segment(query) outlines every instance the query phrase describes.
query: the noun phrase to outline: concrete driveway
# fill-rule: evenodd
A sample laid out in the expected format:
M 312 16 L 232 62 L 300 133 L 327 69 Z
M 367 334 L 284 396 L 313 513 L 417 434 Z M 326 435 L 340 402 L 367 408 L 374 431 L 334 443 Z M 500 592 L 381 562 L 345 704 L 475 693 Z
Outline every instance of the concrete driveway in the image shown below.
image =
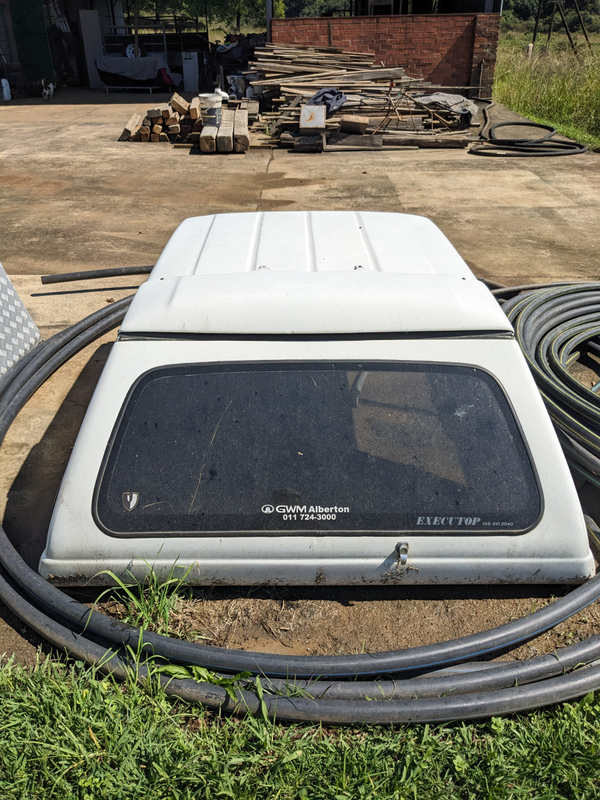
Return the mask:
M 45 337 L 98 308 L 131 292 L 144 278 L 42 287 L 38 277 L 45 273 L 152 264 L 177 225 L 186 217 L 210 213 L 267 210 L 359 209 L 413 213 L 430 217 L 445 233 L 477 275 L 512 284 L 561 279 L 599 280 L 600 154 L 588 154 L 558 158 L 481 158 L 463 151 L 438 150 L 296 154 L 281 150 L 255 149 L 245 155 L 201 156 L 163 144 L 123 143 L 116 141 L 129 117 L 168 99 L 160 96 L 121 94 L 108 96 L 83 90 L 64 90 L 51 102 L 18 100 L 0 107 L 0 259 Z M 39 556 L 55 492 L 98 373 L 106 356 L 110 335 L 62 368 L 28 404 L 3 445 L 0 484 L 0 512 L 4 512 L 7 531 L 33 566 Z M 22 625 L 0 607 L 0 652 L 16 652 L 20 661 L 31 662 L 37 638 L 22 639 Z M 517 116 L 497 108 L 497 121 Z

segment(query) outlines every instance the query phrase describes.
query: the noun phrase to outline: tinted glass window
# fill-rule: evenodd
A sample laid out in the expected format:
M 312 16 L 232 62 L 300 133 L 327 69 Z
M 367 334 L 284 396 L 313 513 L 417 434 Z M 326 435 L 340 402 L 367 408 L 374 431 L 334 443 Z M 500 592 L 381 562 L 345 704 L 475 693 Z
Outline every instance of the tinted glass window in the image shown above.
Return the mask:
M 527 452 L 503 392 L 491 376 L 479 369 L 447 365 L 315 363 L 163 368 L 143 376 L 134 387 L 117 424 L 97 486 L 94 511 L 99 524 L 110 532 L 126 535 L 173 533 L 206 534 L 223 532 L 290 533 L 308 531 L 386 534 L 391 531 L 496 533 L 525 530 L 536 522 L 540 512 L 540 497 Z

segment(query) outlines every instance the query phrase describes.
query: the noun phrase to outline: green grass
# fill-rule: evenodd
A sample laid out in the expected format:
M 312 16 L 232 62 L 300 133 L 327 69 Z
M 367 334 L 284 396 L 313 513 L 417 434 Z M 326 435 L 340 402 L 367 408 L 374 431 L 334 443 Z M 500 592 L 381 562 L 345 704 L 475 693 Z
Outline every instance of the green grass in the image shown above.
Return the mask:
M 122 605 L 123 611 L 119 617 L 123 622 L 168 636 L 171 613 L 177 605 L 179 598 L 190 591 L 184 584 L 190 570 L 185 571 L 180 577 L 174 576 L 178 566 L 174 565 L 164 579 L 151 568 L 143 585 L 131 574 L 131 583 L 126 583 L 108 569 L 98 575 L 107 575 L 115 582 L 116 588 L 107 589 L 98 596 L 96 603 L 100 602 L 108 595 Z
M 473 724 L 387 728 L 373 726 L 351 729 L 269 724 L 257 719 L 239 720 L 222 718 L 168 698 L 158 686 L 142 687 L 133 681 L 121 686 L 78 664 L 64 664 L 45 660 L 34 671 L 6 664 L 0 667 L 0 798 L 77 800 L 188 798 L 282 799 L 293 798 L 377 800 L 427 798 L 485 799 L 512 798 L 587 800 L 600 797 L 600 701 L 592 697 L 551 710 Z
M 557 36 L 549 49 L 545 51 L 540 40 L 533 59 L 526 59 L 524 49 L 531 37 L 510 35 L 503 38 L 499 47 L 493 96 L 497 102 L 536 121 L 553 126 L 562 134 L 578 141 L 595 150 L 600 150 L 600 46 L 594 43 L 595 57 L 579 43 L 579 56 L 572 53 L 563 33 L 562 38 Z

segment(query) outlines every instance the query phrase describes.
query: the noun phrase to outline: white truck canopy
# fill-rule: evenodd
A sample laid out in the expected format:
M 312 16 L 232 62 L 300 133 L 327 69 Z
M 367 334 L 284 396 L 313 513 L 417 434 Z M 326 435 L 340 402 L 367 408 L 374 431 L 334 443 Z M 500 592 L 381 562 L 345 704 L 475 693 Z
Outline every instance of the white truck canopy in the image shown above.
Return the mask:
M 485 286 L 477 280 L 450 242 L 430 220 L 420 216 L 375 212 L 300 212 L 296 211 L 216 215 L 186 219 L 172 236 L 147 281 L 138 292 L 120 330 L 125 334 L 327 334 L 397 332 L 512 332 L 511 325 Z

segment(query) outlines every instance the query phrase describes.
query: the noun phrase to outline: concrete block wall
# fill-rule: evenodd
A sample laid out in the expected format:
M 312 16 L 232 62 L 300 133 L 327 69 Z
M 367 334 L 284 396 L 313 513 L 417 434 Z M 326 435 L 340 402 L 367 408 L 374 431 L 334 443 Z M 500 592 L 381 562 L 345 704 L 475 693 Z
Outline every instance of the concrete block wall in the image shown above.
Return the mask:
M 289 18 L 272 20 L 272 42 L 339 47 L 351 51 L 372 53 L 377 61 L 383 61 L 386 67 L 403 66 L 409 75 L 445 86 L 475 87 L 474 95 L 481 84 L 481 97 L 491 96 L 500 26 L 500 14 L 432 14 L 428 15 L 406 15 L 324 18 Z

